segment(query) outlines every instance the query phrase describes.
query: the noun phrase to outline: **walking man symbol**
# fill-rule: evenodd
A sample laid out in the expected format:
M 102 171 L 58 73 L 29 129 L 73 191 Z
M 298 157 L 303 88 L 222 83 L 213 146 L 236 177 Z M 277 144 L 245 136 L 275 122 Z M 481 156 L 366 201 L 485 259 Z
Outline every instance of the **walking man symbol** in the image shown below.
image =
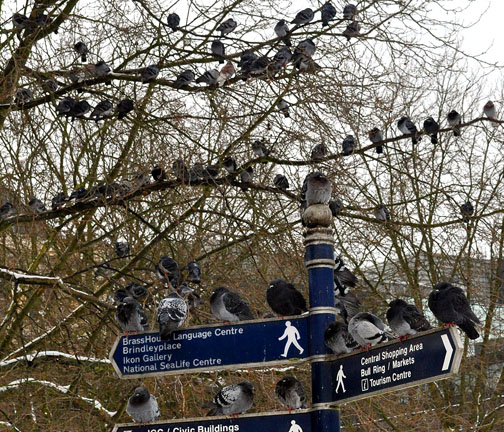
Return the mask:
M 291 423 L 292 426 L 290 428 L 288 432 L 303 432 L 302 428 L 297 424 L 296 424 L 295 420 L 292 420 Z
M 336 393 L 338 393 L 340 385 L 341 385 L 344 394 L 346 391 L 343 381 L 343 378 L 346 378 L 343 371 L 343 365 L 340 365 L 340 368 L 338 372 L 336 377 L 337 381 Z
M 298 350 L 301 355 L 305 350 L 299 345 L 298 340 L 300 339 L 300 335 L 296 327 L 292 326 L 291 321 L 285 321 L 286 328 L 282 336 L 277 340 L 282 340 L 286 338 L 287 339 L 283 354 L 281 354 L 281 357 L 287 357 L 288 352 L 291 345 L 293 343 Z

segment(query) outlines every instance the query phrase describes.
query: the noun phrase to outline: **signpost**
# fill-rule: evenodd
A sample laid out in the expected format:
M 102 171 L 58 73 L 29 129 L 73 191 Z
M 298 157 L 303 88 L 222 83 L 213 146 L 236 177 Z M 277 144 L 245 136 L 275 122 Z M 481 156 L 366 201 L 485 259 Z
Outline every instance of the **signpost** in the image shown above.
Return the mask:
M 339 412 L 332 409 L 321 409 L 319 410 L 299 410 L 292 413 L 284 412 L 270 412 L 258 414 L 243 414 L 236 418 L 224 417 L 198 418 L 150 423 L 146 425 L 138 424 L 120 424 L 115 426 L 112 432 L 256 432 L 260 431 L 269 432 L 331 432 L 339 430 Z
M 458 332 L 455 328 L 451 327 L 447 329 L 435 329 L 415 336 L 411 336 L 404 342 L 394 341 L 378 345 L 367 352 L 351 353 L 331 361 L 313 363 L 312 368 L 317 371 L 317 376 L 323 377 L 325 384 L 320 392 L 314 395 L 314 404 L 323 403 L 343 403 L 426 383 L 449 377 L 457 373 L 461 360 L 463 348 Z

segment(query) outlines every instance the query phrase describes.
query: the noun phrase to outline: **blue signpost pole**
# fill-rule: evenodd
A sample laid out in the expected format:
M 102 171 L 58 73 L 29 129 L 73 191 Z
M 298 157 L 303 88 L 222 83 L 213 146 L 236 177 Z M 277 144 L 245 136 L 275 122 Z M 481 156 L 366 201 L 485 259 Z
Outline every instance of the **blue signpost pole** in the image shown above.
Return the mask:
M 324 352 L 324 333 L 329 324 L 336 320 L 336 313 L 334 297 L 334 242 L 332 226 L 332 215 L 328 206 L 320 204 L 308 207 L 304 213 L 303 218 L 307 227 L 305 235 L 305 255 L 304 259 L 308 274 L 310 308 L 309 327 L 310 356 L 312 357 L 312 385 L 313 408 L 317 408 L 314 401 L 319 401 L 322 394 L 332 378 L 331 374 L 323 373 L 321 369 L 316 367 L 317 357 L 316 353 Z M 323 410 L 321 415 L 313 416 L 313 430 L 328 432 L 340 432 L 339 411 L 335 410 Z

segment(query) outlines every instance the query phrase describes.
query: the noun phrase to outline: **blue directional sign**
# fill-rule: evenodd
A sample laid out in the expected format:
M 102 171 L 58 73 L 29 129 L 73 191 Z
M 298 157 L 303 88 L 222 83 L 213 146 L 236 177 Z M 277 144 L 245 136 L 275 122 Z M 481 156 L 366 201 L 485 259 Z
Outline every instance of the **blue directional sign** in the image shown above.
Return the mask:
M 457 372 L 461 361 L 463 346 L 458 333 L 456 329 L 452 327 L 447 329 L 435 329 L 410 337 L 404 342 L 395 341 L 379 345 L 366 352 L 358 352 L 339 357 L 335 360 L 312 363 L 312 371 L 320 382 L 314 382 L 312 386 L 320 386 L 320 391 L 314 394 L 314 404 L 321 403 L 344 403 L 354 400 L 366 398 L 374 395 L 417 385 L 449 377 Z
M 150 423 L 145 425 L 141 424 L 120 424 L 115 426 L 112 432 L 256 432 L 260 431 L 269 432 L 339 432 L 339 414 L 337 410 L 327 409 L 309 410 L 296 411 L 291 414 L 284 412 L 275 412 L 256 414 L 245 414 L 235 418 L 231 417 L 194 418 L 192 419 Z
M 323 343 L 316 343 L 308 337 L 308 322 L 321 322 L 333 320 L 334 314 L 320 313 L 313 316 L 294 317 L 285 319 L 272 319 L 243 322 L 225 325 L 197 326 L 173 332 L 169 340 L 162 341 L 158 332 L 148 332 L 119 336 L 112 348 L 110 359 L 116 371 L 121 378 L 129 378 L 186 373 L 202 370 L 221 370 L 262 365 L 277 365 L 305 359 L 310 356 L 310 349 L 312 355 L 322 355 L 328 352 Z

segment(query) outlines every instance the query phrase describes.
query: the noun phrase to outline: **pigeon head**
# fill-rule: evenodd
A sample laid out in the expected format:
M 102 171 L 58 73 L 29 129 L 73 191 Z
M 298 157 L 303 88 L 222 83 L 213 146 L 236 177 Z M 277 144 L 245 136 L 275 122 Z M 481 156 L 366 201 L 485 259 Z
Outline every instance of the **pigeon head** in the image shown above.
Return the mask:
M 398 307 L 403 307 L 407 306 L 407 304 L 404 300 L 400 299 L 395 299 L 389 303 L 389 307 L 393 308 Z
M 272 280 L 269 284 L 269 288 L 285 288 L 292 285 L 282 279 L 274 279 L 276 280 Z
M 128 293 L 123 289 L 118 289 L 114 294 L 113 298 L 115 303 L 117 303 L 118 304 L 123 302 L 125 298 L 129 297 L 128 296 Z
M 212 297 L 214 297 L 221 294 L 229 291 L 226 287 L 220 286 L 215 288 L 214 288 L 212 292 Z
M 130 399 L 130 403 L 133 405 L 140 405 L 148 401 L 150 397 L 149 391 L 144 387 L 142 385 L 141 387 L 137 387 L 134 392 Z
M 239 383 L 240 386 L 245 392 L 251 394 L 249 395 L 253 395 L 254 393 L 254 389 L 253 384 L 247 381 L 245 381 L 243 382 Z
M 132 282 L 128 284 L 127 284 L 125 288 L 125 292 L 129 294 L 131 296 L 136 299 L 140 299 L 146 297 L 147 295 L 147 291 L 145 287 L 136 282 Z
M 453 286 L 450 283 L 446 282 L 439 282 L 439 283 L 435 285 L 434 290 L 442 291 L 442 290 L 451 288 Z

